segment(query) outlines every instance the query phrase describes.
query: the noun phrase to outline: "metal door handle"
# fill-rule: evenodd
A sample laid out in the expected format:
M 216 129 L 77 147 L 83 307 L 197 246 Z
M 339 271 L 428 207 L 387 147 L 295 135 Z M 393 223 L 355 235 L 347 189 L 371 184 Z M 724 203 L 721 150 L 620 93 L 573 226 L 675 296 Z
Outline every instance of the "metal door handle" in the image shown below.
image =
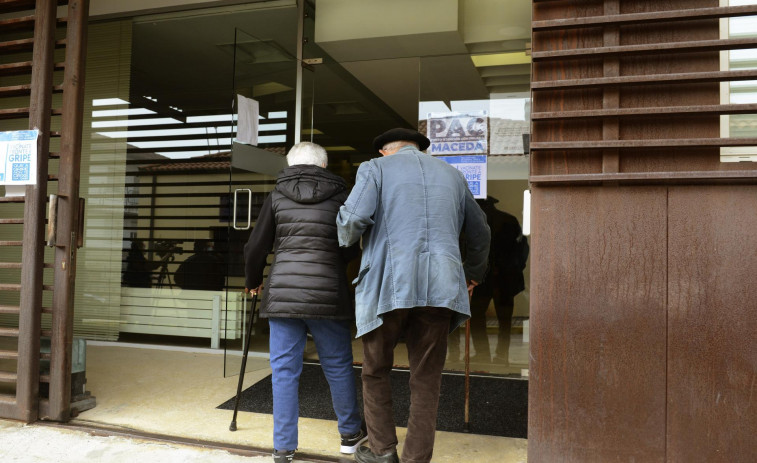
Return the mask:
M 247 230 L 251 228 L 251 213 L 252 197 L 252 193 L 250 189 L 238 189 L 234 191 L 233 210 L 233 220 L 232 225 L 235 230 Z M 246 227 L 241 227 L 237 226 L 237 205 L 238 193 L 241 191 L 246 191 L 248 196 L 247 221 Z

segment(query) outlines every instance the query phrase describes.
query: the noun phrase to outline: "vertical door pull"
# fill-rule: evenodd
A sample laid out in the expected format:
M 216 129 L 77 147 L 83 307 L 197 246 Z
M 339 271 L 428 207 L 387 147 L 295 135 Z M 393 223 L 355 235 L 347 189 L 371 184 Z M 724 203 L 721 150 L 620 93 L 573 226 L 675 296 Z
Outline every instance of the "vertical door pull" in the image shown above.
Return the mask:
M 251 228 L 251 216 L 252 194 L 250 189 L 238 189 L 234 191 L 233 210 L 233 228 L 236 230 L 247 230 Z M 237 214 L 238 194 L 240 191 L 247 192 L 248 199 L 247 216 L 247 221 L 246 226 L 238 226 L 237 219 Z

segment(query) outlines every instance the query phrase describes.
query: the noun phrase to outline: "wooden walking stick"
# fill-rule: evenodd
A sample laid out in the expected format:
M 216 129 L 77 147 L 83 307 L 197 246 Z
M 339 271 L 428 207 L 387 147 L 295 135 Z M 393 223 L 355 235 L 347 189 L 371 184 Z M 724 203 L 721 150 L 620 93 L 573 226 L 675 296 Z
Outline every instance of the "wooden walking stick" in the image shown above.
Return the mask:
M 465 349 L 464 353 L 465 373 L 464 390 L 465 388 L 464 401 L 464 432 L 470 432 L 469 412 L 470 392 L 470 384 L 469 386 L 470 378 L 470 320 L 466 320 L 465 341 Z
M 231 431 L 237 431 L 237 425 L 236 421 L 243 382 L 249 350 L 252 332 L 252 328 L 254 321 L 255 306 L 257 301 L 257 292 L 254 292 L 252 300 L 250 314 L 249 324 L 247 328 L 247 336 L 245 342 L 237 390 L 234 407 L 232 420 L 229 429 Z

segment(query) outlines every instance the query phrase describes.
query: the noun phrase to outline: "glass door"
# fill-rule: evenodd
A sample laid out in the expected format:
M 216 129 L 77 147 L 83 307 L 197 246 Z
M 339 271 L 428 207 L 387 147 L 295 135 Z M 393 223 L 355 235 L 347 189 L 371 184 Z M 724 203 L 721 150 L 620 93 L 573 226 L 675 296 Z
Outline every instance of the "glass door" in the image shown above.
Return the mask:
M 291 43 L 296 35 L 296 23 L 292 21 L 290 30 L 285 34 L 277 34 L 287 40 L 278 40 L 275 35 L 261 39 L 238 28 L 235 32 L 233 86 L 233 123 L 232 132 L 236 134 L 232 147 L 229 175 L 229 191 L 224 208 L 227 225 L 224 239 L 228 270 L 226 304 L 222 322 L 225 354 L 225 376 L 239 374 L 245 339 L 250 332 L 250 356 L 268 353 L 268 331 L 267 320 L 257 317 L 260 301 L 251 310 L 251 297 L 244 294 L 244 262 L 243 249 L 254 226 L 262 204 L 274 185 L 277 172 L 286 166 L 285 154 L 295 141 L 295 124 L 297 109 L 297 80 L 298 62 Z

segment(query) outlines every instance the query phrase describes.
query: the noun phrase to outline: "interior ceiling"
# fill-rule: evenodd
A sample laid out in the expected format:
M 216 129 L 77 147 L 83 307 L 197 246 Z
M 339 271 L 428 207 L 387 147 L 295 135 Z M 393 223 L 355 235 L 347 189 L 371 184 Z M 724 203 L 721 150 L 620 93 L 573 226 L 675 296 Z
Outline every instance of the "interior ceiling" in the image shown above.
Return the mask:
M 415 47 L 412 35 L 392 39 L 396 55 L 369 60 L 371 50 L 384 52 L 385 47 L 370 48 L 370 41 L 358 40 L 340 45 L 342 52 L 362 53 L 363 59 L 345 61 L 333 58 L 326 47 L 309 37 L 305 56 L 324 58 L 325 64 L 314 66 L 312 73 L 305 72 L 305 95 L 312 104 L 314 128 L 324 133 L 318 143 L 352 146 L 363 152 L 371 151 L 370 140 L 382 130 L 401 125 L 415 128 L 418 124 L 418 101 L 439 101 L 488 99 L 490 94 L 528 90 L 530 65 L 474 67 L 470 54 L 525 50 L 529 26 L 516 17 L 517 23 L 508 24 L 509 17 L 504 17 L 495 32 L 468 35 L 462 53 L 423 57 L 402 55 Z M 190 114 L 228 111 L 231 106 L 232 75 L 239 89 L 247 88 L 250 96 L 254 96 L 253 88 L 276 83 L 280 91 L 269 95 L 270 99 L 289 100 L 293 109 L 296 81 L 296 7 L 282 7 L 217 14 L 207 14 L 154 21 L 148 19 L 135 21 L 133 28 L 131 93 L 134 97 L 147 96 L 158 99 L 157 108 L 163 104 L 177 107 Z M 526 10 L 530 12 L 530 2 L 519 1 Z M 234 68 L 235 30 L 237 62 Z M 499 40 L 489 40 L 493 33 Z

